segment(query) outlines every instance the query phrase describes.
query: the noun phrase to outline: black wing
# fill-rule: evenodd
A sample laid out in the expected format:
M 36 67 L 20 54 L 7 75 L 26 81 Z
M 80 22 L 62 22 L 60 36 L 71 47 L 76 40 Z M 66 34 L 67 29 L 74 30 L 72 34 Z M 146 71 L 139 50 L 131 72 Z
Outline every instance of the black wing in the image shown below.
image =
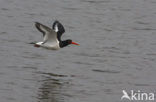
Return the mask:
M 44 38 L 45 34 L 45 33 L 40 27 L 41 24 L 39 22 L 35 22 L 35 26 L 43 35 Z
M 57 32 L 57 37 L 59 41 L 61 41 L 61 37 L 64 32 L 65 32 L 65 30 L 63 26 L 60 22 L 56 20 L 53 24 L 53 26 L 52 27 L 55 32 Z

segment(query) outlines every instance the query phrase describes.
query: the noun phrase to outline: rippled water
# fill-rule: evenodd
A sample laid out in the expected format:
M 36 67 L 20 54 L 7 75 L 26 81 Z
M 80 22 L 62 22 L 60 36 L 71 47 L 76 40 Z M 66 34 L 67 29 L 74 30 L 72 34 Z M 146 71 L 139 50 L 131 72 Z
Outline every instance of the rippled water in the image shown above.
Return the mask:
M 147 92 L 152 92 L 156 90 L 156 45 L 156 0 L 54 0 L 1 0 L 0 3 L 0 101 L 3 102 L 121 102 L 122 90 L 141 90 Z M 37 21 L 49 26 L 51 26 L 54 20 L 58 19 L 65 26 L 66 32 L 63 36 L 63 39 L 71 38 L 75 42 L 80 43 L 80 46 L 76 46 L 72 45 L 57 51 L 53 51 L 40 48 L 35 48 L 27 43 L 34 41 L 41 41 L 42 34 L 34 27 L 34 22 Z

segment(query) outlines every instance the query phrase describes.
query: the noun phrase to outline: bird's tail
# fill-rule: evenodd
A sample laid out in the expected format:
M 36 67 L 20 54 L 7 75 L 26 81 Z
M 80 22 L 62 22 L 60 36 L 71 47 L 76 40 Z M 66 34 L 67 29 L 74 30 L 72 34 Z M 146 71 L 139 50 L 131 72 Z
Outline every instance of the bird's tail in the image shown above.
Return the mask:
M 31 43 L 27 43 L 30 44 L 36 44 L 36 42 L 29 42 Z

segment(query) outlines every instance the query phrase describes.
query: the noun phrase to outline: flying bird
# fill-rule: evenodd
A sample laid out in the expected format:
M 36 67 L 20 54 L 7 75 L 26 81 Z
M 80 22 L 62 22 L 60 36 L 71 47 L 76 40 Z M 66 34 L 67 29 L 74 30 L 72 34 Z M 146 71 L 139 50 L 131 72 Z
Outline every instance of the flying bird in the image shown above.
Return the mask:
M 43 41 L 41 42 L 33 42 L 29 44 L 34 44 L 34 47 L 41 47 L 53 50 L 57 50 L 61 48 L 65 47 L 71 44 L 78 45 L 80 44 L 74 42 L 70 39 L 69 39 L 62 41 L 61 38 L 62 34 L 65 33 L 65 30 L 63 26 L 60 22 L 56 20 L 53 24 L 52 27 L 52 29 L 38 22 L 35 22 L 35 26 L 43 35 Z

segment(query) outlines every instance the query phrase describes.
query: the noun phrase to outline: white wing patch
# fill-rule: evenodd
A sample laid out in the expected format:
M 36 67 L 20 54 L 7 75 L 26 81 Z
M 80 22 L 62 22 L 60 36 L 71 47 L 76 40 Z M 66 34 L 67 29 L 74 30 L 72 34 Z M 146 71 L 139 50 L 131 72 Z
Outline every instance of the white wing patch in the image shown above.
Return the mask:
M 54 28 L 55 32 L 58 32 L 58 24 L 56 24 Z

